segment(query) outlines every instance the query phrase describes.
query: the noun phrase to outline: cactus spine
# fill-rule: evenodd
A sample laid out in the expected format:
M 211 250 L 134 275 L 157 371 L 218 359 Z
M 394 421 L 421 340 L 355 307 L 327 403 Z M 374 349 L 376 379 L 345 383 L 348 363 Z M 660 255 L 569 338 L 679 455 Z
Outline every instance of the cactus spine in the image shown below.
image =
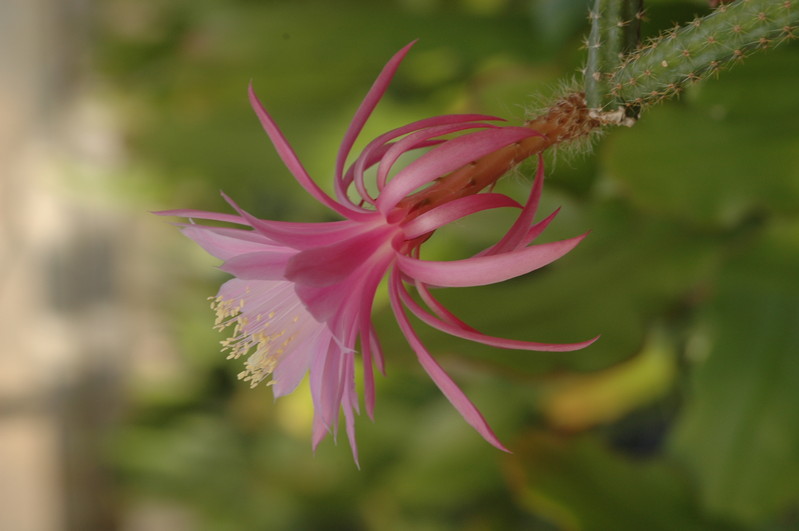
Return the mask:
M 610 81 L 610 94 L 618 104 L 628 107 L 635 107 L 660 101 L 679 93 L 685 84 L 702 79 L 708 75 L 739 61 L 754 51 L 794 38 L 799 22 L 799 0 L 739 0 L 730 4 L 722 4 L 708 16 L 696 19 L 653 40 L 638 50 L 628 55 L 625 61 L 612 75 Z
M 624 60 L 626 54 L 634 50 L 638 45 L 640 37 L 640 24 L 642 13 L 642 0 L 595 0 L 594 6 L 590 13 L 591 27 L 587 45 L 588 53 L 585 75 L 586 105 L 597 113 L 616 110 L 618 105 L 611 93 L 613 86 L 611 80 L 612 74 Z

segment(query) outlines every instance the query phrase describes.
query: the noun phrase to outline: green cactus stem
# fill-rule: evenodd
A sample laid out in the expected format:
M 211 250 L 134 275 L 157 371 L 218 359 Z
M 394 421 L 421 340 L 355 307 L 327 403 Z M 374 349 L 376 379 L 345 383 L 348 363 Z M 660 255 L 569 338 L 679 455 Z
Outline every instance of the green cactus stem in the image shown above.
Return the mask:
M 617 104 L 627 107 L 637 107 L 658 102 L 679 93 L 686 84 L 699 80 L 739 61 L 754 51 L 776 45 L 795 37 L 799 20 L 799 0 L 739 0 L 729 4 L 722 4 L 710 14 L 664 34 L 627 56 L 626 61 L 611 75 L 609 92 Z
M 587 106 L 597 112 L 616 110 L 617 105 L 612 94 L 611 76 L 623 61 L 626 54 L 636 49 L 640 38 L 640 24 L 642 13 L 642 0 L 595 0 L 594 6 L 590 13 L 591 27 L 587 45 L 588 54 L 585 72 L 585 89 Z

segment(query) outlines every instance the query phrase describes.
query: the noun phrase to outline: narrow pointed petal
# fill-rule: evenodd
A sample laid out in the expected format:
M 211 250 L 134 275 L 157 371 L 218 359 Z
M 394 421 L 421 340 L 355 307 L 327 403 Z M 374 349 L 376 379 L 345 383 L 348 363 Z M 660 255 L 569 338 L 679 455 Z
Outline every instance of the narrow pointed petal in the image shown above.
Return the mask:
M 276 241 L 298 249 L 312 248 L 321 245 L 327 245 L 353 236 L 369 229 L 370 225 L 366 223 L 349 220 L 319 223 L 306 223 L 282 222 L 259 219 L 245 211 L 228 196 L 223 194 L 225 199 L 253 229 Z M 370 214 L 369 221 L 377 220 L 375 214 Z
M 220 269 L 237 277 L 244 280 L 283 280 L 286 267 L 290 260 L 297 252 L 292 249 L 283 249 L 279 251 L 255 252 L 234 256 L 223 263 L 220 267 Z
M 189 209 L 173 209 L 171 210 L 156 211 L 152 213 L 154 214 L 162 216 L 169 216 L 182 217 L 192 219 L 202 219 L 225 222 L 244 225 L 248 223 L 240 216 L 230 214 L 211 212 Z
M 433 231 L 449 223 L 478 212 L 491 209 L 507 207 L 523 208 L 518 202 L 503 194 L 488 193 L 467 196 L 450 201 L 432 209 L 418 216 L 402 226 L 406 238 L 411 239 L 418 237 Z
M 377 202 L 378 209 L 384 213 L 389 211 L 408 194 L 440 177 L 449 173 L 483 156 L 528 137 L 538 135 L 535 131 L 521 127 L 502 127 L 478 131 L 451 140 L 425 154 L 398 173 L 384 188 Z
M 413 299 L 407 291 L 401 286 L 399 292 L 402 301 L 412 313 L 426 324 L 450 335 L 492 346 L 506 349 L 551 352 L 565 352 L 579 350 L 588 346 L 595 342 L 599 336 L 586 341 L 574 343 L 545 343 L 516 340 L 496 337 L 483 334 L 471 327 L 465 327 L 453 322 L 446 322 L 432 315 L 426 311 L 417 303 Z
M 516 251 L 490 256 L 480 256 L 454 261 L 425 261 L 401 255 L 396 256 L 399 269 L 411 278 L 433 286 L 444 287 L 466 287 L 493 284 L 523 275 L 549 264 L 571 251 L 586 235 L 586 234 L 570 239 L 527 247 Z
M 467 324 L 456 316 L 431 294 L 427 286 L 421 282 L 415 281 L 415 287 L 417 292 L 426 305 L 430 308 L 437 317 L 443 321 L 460 329 L 473 332 L 477 332 L 477 330 Z M 403 301 L 407 292 L 402 289 Z
M 374 200 L 366 191 L 366 186 L 364 182 L 364 171 L 380 161 L 391 147 L 396 144 L 395 139 L 408 134 L 434 126 L 481 121 L 503 121 L 503 119 L 494 116 L 475 114 L 452 114 L 432 117 L 414 122 L 380 135 L 369 143 L 356 160 L 348 169 L 345 174 L 335 180 L 337 196 L 342 202 L 347 196 L 347 187 L 354 182 L 362 198 L 366 201 L 373 204 Z M 444 139 L 438 139 L 416 144 L 418 148 L 433 146 L 442 143 Z M 377 187 L 381 191 L 385 183 L 378 179 Z
M 329 208 L 345 217 L 351 217 L 356 211 L 337 202 L 326 193 L 314 182 L 285 138 L 282 132 L 258 99 L 251 83 L 248 92 L 251 104 L 262 125 L 272 142 L 280 157 L 298 182 L 310 195 Z
M 539 205 L 544 183 L 544 169 L 543 158 L 539 153 L 538 158 L 537 169 L 533 185 L 529 196 L 520 214 L 512 226 L 499 242 L 493 248 L 491 254 L 497 254 L 502 253 L 516 249 L 525 245 L 522 243 L 531 225 Z
M 337 156 L 335 176 L 340 177 L 343 173 L 343 169 L 346 163 L 346 159 L 354 143 L 372 112 L 381 99 L 400 64 L 408 52 L 417 41 L 412 41 L 393 56 L 384 67 L 365 97 L 358 109 L 344 137 Z
M 423 146 L 429 145 L 430 139 L 457 132 L 469 129 L 482 128 L 488 128 L 496 130 L 495 126 L 489 124 L 471 123 L 467 122 L 434 126 L 412 133 L 392 145 L 380 162 L 377 177 L 378 187 L 382 189 L 385 185 L 388 176 L 394 164 L 403 154 Z
M 401 330 L 416 354 L 422 366 L 437 386 L 463 417 L 485 440 L 497 448 L 506 452 L 510 452 L 498 439 L 480 412 L 429 353 L 419 339 L 402 307 L 400 299 L 401 279 L 394 271 L 389 281 L 391 305 Z
M 198 244 L 208 253 L 222 260 L 226 260 L 237 255 L 263 251 L 274 246 L 272 241 L 260 234 L 251 230 L 214 227 L 186 224 L 181 227 L 181 231 L 188 237 Z

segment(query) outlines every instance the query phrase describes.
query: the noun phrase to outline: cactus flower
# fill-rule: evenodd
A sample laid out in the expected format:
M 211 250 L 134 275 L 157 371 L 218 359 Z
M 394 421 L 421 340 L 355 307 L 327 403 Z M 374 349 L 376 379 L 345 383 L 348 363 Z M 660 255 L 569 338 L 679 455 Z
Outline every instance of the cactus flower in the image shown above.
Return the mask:
M 309 374 L 314 409 L 313 448 L 329 433 L 337 433 L 341 413 L 356 463 L 355 415 L 360 409 L 356 386 L 356 356 L 361 356 L 365 411 L 373 419 L 375 399 L 374 367 L 383 372 L 384 356 L 371 317 L 375 294 L 382 280 L 387 278 L 390 303 L 400 328 L 425 371 L 469 424 L 493 446 L 507 451 L 473 403 L 463 393 L 423 345 L 409 320 L 408 311 L 426 324 L 452 335 L 499 348 L 547 351 L 577 350 L 591 343 L 553 344 L 504 339 L 485 335 L 460 320 L 435 298 L 429 287 L 459 287 L 487 285 L 523 275 L 552 262 L 573 249 L 584 236 L 543 244 L 531 244 L 555 216 L 533 223 L 543 184 L 543 168 L 541 161 L 529 196 L 525 204 L 499 193 L 476 193 L 435 202 L 418 200 L 421 191 L 440 178 L 469 167 L 471 162 L 540 133 L 528 128 L 496 125 L 497 118 L 480 115 L 444 115 L 417 121 L 378 136 L 347 166 L 352 146 L 411 44 L 396 54 L 384 68 L 357 111 L 343 139 L 334 168 L 333 197 L 316 185 L 250 86 L 249 95 L 252 107 L 283 161 L 300 185 L 313 197 L 343 218 L 340 222 L 296 223 L 258 219 L 225 196 L 235 215 L 191 210 L 172 210 L 159 213 L 190 218 L 192 222 L 180 225 L 185 234 L 222 262 L 221 269 L 234 276 L 222 286 L 213 303 L 219 328 L 232 328 L 231 337 L 223 342 L 232 359 L 247 356 L 241 378 L 255 385 L 267 378 L 276 398 L 288 394 Z M 497 208 L 516 208 L 520 214 L 499 242 L 470 258 L 452 261 L 427 261 L 420 258 L 420 247 L 437 228 L 474 213 Z M 401 169 L 394 168 L 402 154 L 423 150 L 423 154 Z M 230 223 L 239 227 L 224 227 L 196 224 L 195 219 Z M 375 167 L 374 182 L 367 183 L 366 170 Z

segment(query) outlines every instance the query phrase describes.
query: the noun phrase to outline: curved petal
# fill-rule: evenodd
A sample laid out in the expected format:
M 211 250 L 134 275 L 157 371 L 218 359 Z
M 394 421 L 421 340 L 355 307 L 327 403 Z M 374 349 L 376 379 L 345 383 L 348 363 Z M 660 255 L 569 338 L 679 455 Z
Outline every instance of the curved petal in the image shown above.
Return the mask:
M 463 417 L 485 440 L 497 448 L 506 452 L 510 452 L 498 439 L 480 412 L 429 353 L 422 343 L 413 329 L 400 301 L 401 280 L 394 270 L 389 281 L 390 297 L 391 306 L 401 330 L 408 342 L 415 352 L 420 363 L 437 386 Z
M 587 234 L 570 239 L 527 247 L 519 250 L 490 256 L 480 256 L 454 261 L 426 261 L 398 254 L 397 261 L 400 270 L 409 277 L 430 285 L 444 287 L 466 287 L 492 284 L 520 276 L 542 267 L 565 255 L 577 245 Z
M 560 210 L 559 208 L 545 218 L 538 222 L 527 230 L 527 233 L 523 235 L 523 238 L 516 244 L 517 248 L 528 245 L 538 237 L 556 217 Z M 475 256 L 484 256 L 497 254 L 501 254 L 497 249 L 500 242 L 480 252 Z
M 521 212 L 514 223 L 499 242 L 493 246 L 491 254 L 498 254 L 513 250 L 525 245 L 523 241 L 533 220 L 539 204 L 544 182 L 544 166 L 542 154 L 538 154 L 537 169 L 533 185 L 529 196 Z
M 467 324 L 456 316 L 431 294 L 427 286 L 421 282 L 415 281 L 414 285 L 418 294 L 427 306 L 432 309 L 433 313 L 443 321 L 464 330 L 475 332 L 478 331 Z M 402 294 L 405 295 L 405 289 Z
M 399 293 L 404 304 L 410 309 L 412 313 L 426 324 L 441 331 L 454 336 L 488 345 L 505 349 L 538 351 L 559 352 L 564 352 L 577 350 L 587 347 L 596 341 L 599 336 L 583 342 L 559 344 L 555 343 L 546 343 L 515 340 L 485 335 L 470 327 L 466 328 L 462 326 L 441 320 L 425 311 L 410 295 L 401 285 Z
M 359 107 L 345 134 L 337 156 L 335 176 L 340 177 L 343 173 L 343 169 L 348 155 L 357 137 L 361 131 L 367 120 L 387 89 L 397 69 L 407 53 L 416 42 L 415 40 L 402 48 L 389 60 L 380 73 Z
M 340 201 L 347 198 L 347 188 L 353 180 L 363 200 L 373 204 L 374 200 L 366 191 L 364 180 L 364 170 L 377 163 L 394 144 L 393 140 L 407 134 L 434 126 L 479 121 L 505 121 L 501 118 L 487 115 L 475 114 L 452 114 L 428 118 L 411 123 L 378 136 L 367 145 L 356 160 L 348 169 L 344 175 L 336 179 L 336 193 Z M 443 143 L 443 139 L 424 142 L 417 145 L 418 148 L 431 146 Z M 378 182 L 378 190 L 382 190 L 384 183 Z
M 394 164 L 403 154 L 422 146 L 427 145 L 430 139 L 457 132 L 469 129 L 486 129 L 484 128 L 496 129 L 497 127 L 491 124 L 473 123 L 468 123 L 455 122 L 457 123 L 432 126 L 412 133 L 400 140 L 394 143 L 381 160 L 377 175 L 377 180 L 378 188 L 382 189 L 385 185 L 389 174 Z
M 315 183 L 305 169 L 297 156 L 274 121 L 265 109 L 255 94 L 252 84 L 249 84 L 248 91 L 250 102 L 264 129 L 270 138 L 280 157 L 302 187 L 318 201 L 334 211 L 345 217 L 354 219 L 358 217 L 359 211 L 341 204 L 334 200 Z
M 451 140 L 430 151 L 403 169 L 386 185 L 377 201 L 377 208 L 384 213 L 388 212 L 407 195 L 422 186 L 483 156 L 528 137 L 539 134 L 531 129 L 521 127 L 492 128 L 471 133 Z
M 274 247 L 274 242 L 261 234 L 248 229 L 237 229 L 186 224 L 181 227 L 181 231 L 211 255 L 222 260 L 226 260 L 237 255 L 263 251 Z
M 477 212 L 495 208 L 510 207 L 523 208 L 518 202 L 503 194 L 493 193 L 486 193 L 467 196 L 450 201 L 432 209 L 418 216 L 402 226 L 406 239 L 412 239 L 436 230 L 442 226 Z
M 350 220 L 316 223 L 298 223 L 264 220 L 255 217 L 242 209 L 229 196 L 222 194 L 225 199 L 253 229 L 276 241 L 297 249 L 305 249 L 325 245 L 348 238 L 368 230 L 373 225 L 364 221 L 357 222 Z M 382 223 L 382 217 L 371 212 L 367 219 L 375 223 Z

